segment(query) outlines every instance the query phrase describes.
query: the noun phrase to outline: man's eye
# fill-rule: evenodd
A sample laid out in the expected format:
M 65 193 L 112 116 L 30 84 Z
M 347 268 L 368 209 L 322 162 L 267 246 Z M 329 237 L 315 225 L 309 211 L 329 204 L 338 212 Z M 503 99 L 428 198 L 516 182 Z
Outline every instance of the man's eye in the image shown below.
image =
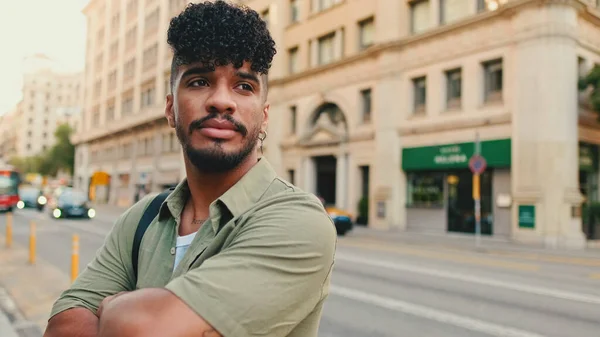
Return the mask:
M 194 87 L 202 86 L 206 86 L 208 82 L 202 79 L 197 79 L 199 80 L 195 80 L 191 82 L 190 82 L 189 86 Z
M 243 83 L 238 86 L 243 90 L 252 91 L 254 90 L 252 86 L 251 85 L 246 83 Z

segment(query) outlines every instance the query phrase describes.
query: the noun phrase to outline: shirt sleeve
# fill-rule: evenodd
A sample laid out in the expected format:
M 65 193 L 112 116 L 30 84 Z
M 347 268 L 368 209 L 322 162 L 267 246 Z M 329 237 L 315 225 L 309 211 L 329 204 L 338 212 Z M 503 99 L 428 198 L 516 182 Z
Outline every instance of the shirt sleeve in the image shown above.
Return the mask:
M 97 252 L 95 257 L 80 274 L 70 288 L 64 291 L 53 305 L 50 318 L 59 313 L 75 307 L 84 307 L 95 313 L 104 298 L 122 291 L 133 291 L 133 270 L 131 262 L 131 254 L 128 249 L 132 246 L 133 236 L 136 226 L 131 226 L 129 222 L 140 219 L 133 214 L 141 214 L 146 200 L 142 199 L 139 203 L 133 206 L 118 218 L 110 232 L 107 236 L 103 245 Z
M 202 265 L 171 281 L 166 287 L 183 301 L 222 335 L 226 337 L 261 336 L 287 336 L 294 327 L 310 314 L 325 296 L 333 263 L 337 237 L 333 223 L 316 199 L 299 200 L 280 201 L 253 214 L 242 226 L 231 243 L 218 254 L 204 261 Z

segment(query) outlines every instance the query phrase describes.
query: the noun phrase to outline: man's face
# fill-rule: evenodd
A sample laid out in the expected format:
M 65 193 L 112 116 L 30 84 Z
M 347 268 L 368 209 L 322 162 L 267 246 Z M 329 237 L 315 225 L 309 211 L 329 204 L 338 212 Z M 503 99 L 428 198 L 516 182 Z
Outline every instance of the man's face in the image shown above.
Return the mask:
M 266 129 L 269 105 L 265 101 L 264 85 L 260 75 L 252 71 L 248 62 L 237 70 L 232 65 L 217 67 L 212 71 L 199 64 L 184 65 L 179 67 L 178 75 L 173 88 L 173 94 L 167 96 L 166 115 L 170 125 L 176 129 L 177 135 L 190 162 L 203 172 L 226 172 L 237 167 L 255 151 L 260 131 Z

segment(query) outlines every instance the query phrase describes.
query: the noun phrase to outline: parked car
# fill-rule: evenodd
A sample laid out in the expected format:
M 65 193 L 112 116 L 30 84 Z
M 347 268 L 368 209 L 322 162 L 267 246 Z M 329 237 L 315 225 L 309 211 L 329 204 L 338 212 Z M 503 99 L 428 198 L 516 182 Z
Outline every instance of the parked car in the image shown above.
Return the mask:
M 47 203 L 47 199 L 44 195 L 42 190 L 38 188 L 31 186 L 27 186 L 19 188 L 19 200 L 17 203 L 17 208 L 21 209 L 28 208 L 35 208 L 42 211 Z
M 346 234 L 347 232 L 352 230 L 354 226 L 354 222 L 350 213 L 332 206 L 324 206 L 327 212 L 333 221 L 335 225 L 336 229 L 338 235 L 342 236 Z
M 65 218 L 69 218 L 71 217 L 93 219 L 96 215 L 96 211 L 89 204 L 88 196 L 82 191 L 67 188 L 60 193 L 57 197 L 51 208 L 51 214 L 54 219 Z

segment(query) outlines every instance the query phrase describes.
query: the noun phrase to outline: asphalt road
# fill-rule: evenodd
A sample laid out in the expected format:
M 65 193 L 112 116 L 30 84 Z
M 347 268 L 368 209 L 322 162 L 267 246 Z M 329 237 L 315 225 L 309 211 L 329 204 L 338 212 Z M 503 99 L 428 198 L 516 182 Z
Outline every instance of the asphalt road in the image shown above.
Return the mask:
M 319 336 L 328 337 L 457 336 L 513 336 L 517 337 L 562 336 L 600 336 L 600 260 L 580 259 L 538 258 L 524 254 L 520 256 L 502 256 L 470 251 L 410 245 L 359 237 L 351 234 L 339 240 L 333 280 L 321 325 Z M 39 258 L 55 265 L 69 275 L 72 234 L 79 234 L 81 249 L 80 257 L 81 268 L 94 257 L 117 214 L 99 214 L 95 220 L 53 220 L 48 213 L 40 213 L 34 210 L 21 210 L 14 215 L 14 241 L 24 245 L 28 242 L 29 221 L 34 220 L 37 225 L 37 250 Z M 0 225 L 5 223 L 4 215 L 0 215 Z

